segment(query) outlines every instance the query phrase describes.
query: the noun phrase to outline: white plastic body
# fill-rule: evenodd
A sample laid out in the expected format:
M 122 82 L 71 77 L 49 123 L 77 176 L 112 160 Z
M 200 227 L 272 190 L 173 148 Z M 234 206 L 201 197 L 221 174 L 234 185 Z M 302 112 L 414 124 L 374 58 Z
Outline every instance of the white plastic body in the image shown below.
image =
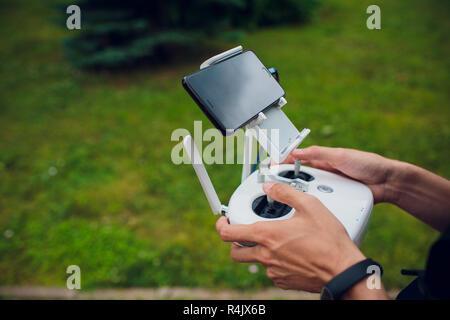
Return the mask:
M 287 158 L 291 151 L 297 147 L 309 133 L 309 128 L 307 131 L 299 132 L 293 124 L 280 108 L 274 107 L 269 109 L 265 112 L 266 120 L 261 123 L 256 125 L 249 129 L 254 137 L 269 155 L 272 161 L 279 163 L 283 162 Z
M 359 182 L 325 171 L 313 168 L 302 166 L 300 170 L 313 176 L 314 180 L 309 183 L 309 187 L 307 193 L 317 197 L 334 215 L 343 225 L 352 240 L 359 246 L 365 236 L 373 207 L 373 197 L 369 188 Z M 253 201 L 257 198 L 265 195 L 262 188 L 262 184 L 257 182 L 257 172 L 255 171 L 237 188 L 231 197 L 226 215 L 231 224 L 250 224 L 259 221 L 271 221 L 291 218 L 294 213 L 294 209 L 289 213 L 282 217 L 274 219 L 263 218 L 254 213 L 252 206 Z M 278 174 L 284 171 L 290 170 L 294 170 L 294 164 L 283 164 L 270 167 L 272 174 Z M 327 194 L 318 190 L 319 185 L 323 185 L 332 188 L 332 192 Z
M 200 154 L 191 136 L 187 134 L 183 140 L 184 149 L 185 149 L 190 159 L 204 192 L 211 208 L 214 214 L 222 214 L 222 205 L 215 190 L 213 185 L 205 168 Z
M 249 176 L 252 163 L 252 156 L 254 139 L 258 141 L 265 150 L 273 150 L 271 157 L 273 161 L 280 163 L 288 156 L 291 151 L 299 145 L 310 131 L 309 129 L 305 129 L 301 132 L 299 137 L 291 144 L 289 148 L 284 151 L 284 153 L 280 153 L 278 149 L 271 143 L 266 134 L 267 131 L 262 131 L 260 124 L 264 122 L 267 118 L 267 117 L 264 113 L 260 112 L 258 118 L 249 123 L 246 127 L 244 145 L 244 153 L 242 170 L 241 181 L 242 182 Z M 287 100 L 283 97 L 281 97 L 276 107 L 280 112 L 282 107 L 287 104 Z

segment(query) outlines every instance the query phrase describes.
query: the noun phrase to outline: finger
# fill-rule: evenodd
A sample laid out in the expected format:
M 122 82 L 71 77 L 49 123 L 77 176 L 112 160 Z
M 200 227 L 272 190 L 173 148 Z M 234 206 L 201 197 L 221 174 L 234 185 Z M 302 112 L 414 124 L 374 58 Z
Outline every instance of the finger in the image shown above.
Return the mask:
M 299 149 L 294 149 L 291 153 L 281 164 L 291 164 L 295 162 L 295 159 L 305 160 L 306 161 L 316 159 L 314 160 L 319 160 L 326 161 L 332 159 L 336 153 L 336 148 L 332 148 L 316 146 L 310 146 L 310 147 Z
M 340 173 L 340 171 L 331 166 L 327 161 L 317 160 L 303 160 L 301 165 L 310 166 L 314 168 L 324 170 L 335 173 Z
M 292 154 L 292 153 L 280 164 L 293 164 L 295 162 L 295 158 Z
M 289 284 L 285 281 L 284 280 L 280 280 L 276 279 L 278 280 L 273 281 L 275 286 L 279 288 L 284 290 L 288 290 L 290 288 Z
M 248 247 L 242 247 L 235 244 L 233 244 L 231 250 L 230 255 L 233 261 L 236 262 L 242 263 L 257 262 L 261 262 L 260 259 L 260 249 L 264 247 L 260 246 Z
M 328 161 L 333 162 L 339 155 L 338 148 L 334 148 L 317 146 L 311 146 L 306 148 L 300 149 L 296 149 L 291 152 L 291 155 L 295 158 L 302 160 L 317 160 Z
M 228 242 L 252 242 L 261 243 L 261 237 L 259 233 L 258 227 L 253 224 L 248 224 L 230 225 L 226 217 L 220 217 L 216 223 L 216 229 L 220 236 L 223 241 Z
M 271 163 L 271 167 L 272 165 L 285 164 L 293 164 L 295 160 L 295 159 L 291 154 L 289 155 L 288 155 L 286 159 L 280 163 L 279 163 L 272 161 Z
M 267 182 L 263 184 L 263 189 L 265 193 L 275 200 L 286 204 L 294 208 L 299 209 L 302 207 L 302 201 L 306 200 L 309 196 L 302 192 L 297 190 L 291 186 L 285 184 L 281 184 L 272 182 Z

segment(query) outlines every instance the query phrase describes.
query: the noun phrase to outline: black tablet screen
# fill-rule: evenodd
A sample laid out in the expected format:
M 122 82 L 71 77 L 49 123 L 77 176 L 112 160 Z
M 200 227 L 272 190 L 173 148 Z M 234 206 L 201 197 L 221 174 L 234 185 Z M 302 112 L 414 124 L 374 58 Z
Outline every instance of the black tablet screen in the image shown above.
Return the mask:
M 262 63 L 252 51 L 246 51 L 234 57 L 199 71 L 186 77 L 185 80 L 190 88 L 204 107 L 222 128 L 218 128 L 224 130 L 228 129 L 235 130 L 241 127 L 260 112 L 274 103 L 284 96 L 285 92 Z

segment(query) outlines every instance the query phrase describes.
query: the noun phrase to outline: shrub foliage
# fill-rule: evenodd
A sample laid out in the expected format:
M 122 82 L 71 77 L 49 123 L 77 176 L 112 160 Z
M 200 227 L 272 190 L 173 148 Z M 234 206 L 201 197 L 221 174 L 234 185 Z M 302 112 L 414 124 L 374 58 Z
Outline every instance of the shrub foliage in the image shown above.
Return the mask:
M 159 62 L 169 59 L 173 53 L 182 50 L 195 48 L 214 38 L 230 39 L 238 35 L 235 31 L 254 29 L 262 26 L 304 22 L 309 18 L 318 0 L 279 0 L 275 1 L 263 0 L 132 0 L 125 1 L 117 0 L 80 0 L 77 4 L 81 7 L 82 25 L 81 30 L 76 32 L 74 37 L 66 40 L 66 49 L 69 59 L 77 66 L 84 68 L 109 68 L 120 67 L 138 63 L 142 61 Z

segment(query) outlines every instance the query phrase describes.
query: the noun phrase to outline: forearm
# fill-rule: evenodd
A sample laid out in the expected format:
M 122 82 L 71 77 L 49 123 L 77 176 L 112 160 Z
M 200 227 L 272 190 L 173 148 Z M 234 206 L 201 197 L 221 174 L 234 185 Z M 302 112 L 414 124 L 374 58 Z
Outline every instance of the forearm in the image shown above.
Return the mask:
M 441 232 L 450 226 L 450 181 L 426 170 L 408 163 L 392 160 L 390 160 L 390 170 L 387 183 L 385 187 L 386 201 L 396 205 L 427 224 Z

